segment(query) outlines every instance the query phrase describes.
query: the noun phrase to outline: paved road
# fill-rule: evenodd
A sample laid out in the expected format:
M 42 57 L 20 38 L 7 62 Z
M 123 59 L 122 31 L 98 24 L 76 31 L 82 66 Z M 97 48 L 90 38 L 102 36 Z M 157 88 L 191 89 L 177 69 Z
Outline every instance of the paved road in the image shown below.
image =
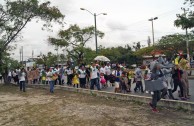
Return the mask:
M 192 79 L 193 80 L 189 80 L 190 88 L 190 94 L 191 96 L 189 100 L 186 101 L 190 101 L 194 102 L 194 80 Z M 132 92 L 128 94 L 138 95 L 151 97 L 151 94 L 149 94 L 138 92 L 135 93 L 133 89 L 134 89 L 135 85 L 134 83 L 132 86 Z M 109 87 L 105 89 L 102 89 L 103 91 L 114 92 L 114 87 Z M 178 92 L 177 90 L 174 94 L 174 97 L 178 99 L 180 99 L 178 96 Z M 179 90 L 179 89 L 180 88 L 176 89 Z

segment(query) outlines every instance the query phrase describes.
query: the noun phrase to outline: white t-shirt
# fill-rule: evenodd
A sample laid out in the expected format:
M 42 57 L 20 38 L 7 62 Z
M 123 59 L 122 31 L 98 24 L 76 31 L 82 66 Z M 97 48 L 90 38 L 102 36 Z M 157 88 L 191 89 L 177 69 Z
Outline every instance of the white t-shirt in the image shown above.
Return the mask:
M 20 81 L 25 81 L 25 79 L 26 73 L 24 72 L 22 72 L 20 76 Z
M 100 73 L 101 73 L 105 74 L 106 72 L 105 73 L 105 68 L 101 67 L 100 69 Z
M 11 71 L 9 71 L 8 76 L 12 77 L 10 76 L 12 76 Z
M 50 72 L 50 71 L 46 73 L 47 79 L 48 81 L 52 81 L 53 72 Z
M 98 69 L 96 67 L 92 67 L 91 65 L 90 70 L 91 77 L 90 75 L 91 79 L 93 79 L 98 78 L 98 74 L 96 73 L 98 73 Z
M 70 69 L 66 69 L 66 71 L 67 75 L 68 75 L 72 74 L 72 70 Z
M 59 70 L 61 69 L 57 68 L 59 69 L 55 68 L 54 71 L 56 74 L 59 74 Z
M 106 75 L 110 75 L 111 73 L 111 67 L 109 66 L 105 66 L 105 69 Z
M 79 78 L 85 78 L 86 76 L 86 71 L 84 70 L 79 69 Z
M 14 78 L 17 74 L 16 73 L 16 72 L 13 71 L 12 74 Z
M 20 69 L 16 69 L 16 75 L 19 75 L 20 71 Z

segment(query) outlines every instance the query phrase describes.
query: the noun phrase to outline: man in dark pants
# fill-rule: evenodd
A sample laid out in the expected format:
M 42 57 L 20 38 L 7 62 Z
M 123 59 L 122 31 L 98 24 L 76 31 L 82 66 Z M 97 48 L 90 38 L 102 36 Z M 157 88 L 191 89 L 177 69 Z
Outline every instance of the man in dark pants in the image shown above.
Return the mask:
M 58 78 L 59 84 L 60 86 L 62 82 L 61 79 L 63 71 L 63 67 L 62 69 L 61 65 L 59 65 L 58 70 Z
M 183 88 L 181 80 L 181 75 L 182 77 L 183 72 L 184 71 L 180 70 L 178 65 L 176 65 L 175 69 L 172 76 L 174 84 L 174 89 L 172 91 L 173 94 L 176 90 L 177 92 L 177 87 L 179 86 L 181 94 L 180 94 L 182 98 L 183 96 Z
M 157 107 L 157 103 L 161 98 L 161 91 L 154 91 L 154 94 L 152 96 L 152 103 L 150 103 L 150 105 L 153 109 L 154 112 L 157 112 L 156 105 Z
M 142 81 L 143 77 L 142 72 L 140 68 L 137 68 L 135 72 L 136 86 L 134 89 L 135 93 L 137 90 L 137 89 L 141 90 L 142 93 L 144 93 L 143 88 Z
M 67 85 L 72 85 L 72 81 L 73 75 L 72 69 L 68 66 L 67 70 L 66 68 L 67 80 Z

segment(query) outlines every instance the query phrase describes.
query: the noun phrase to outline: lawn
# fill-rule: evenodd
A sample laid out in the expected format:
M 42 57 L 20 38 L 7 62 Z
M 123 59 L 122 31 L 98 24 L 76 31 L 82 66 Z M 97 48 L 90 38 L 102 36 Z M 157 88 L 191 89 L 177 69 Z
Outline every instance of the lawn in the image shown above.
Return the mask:
M 90 95 L 70 92 L 59 90 L 55 90 L 55 94 L 50 94 L 49 91 L 42 89 L 37 89 L 27 88 L 27 92 L 20 92 L 18 87 L 14 86 L 6 86 L 0 85 L 0 125 L 11 126 L 62 126 L 194 126 L 194 113 L 187 111 L 163 108 L 160 108 L 160 113 L 153 113 L 148 105 L 133 102 L 129 102 L 116 100 L 108 99 L 97 97 Z

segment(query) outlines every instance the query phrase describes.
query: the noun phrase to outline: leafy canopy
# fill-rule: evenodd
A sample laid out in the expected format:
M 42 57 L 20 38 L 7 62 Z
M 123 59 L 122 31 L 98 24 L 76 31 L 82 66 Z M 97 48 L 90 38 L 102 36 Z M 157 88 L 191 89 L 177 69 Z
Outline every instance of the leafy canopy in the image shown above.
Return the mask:
M 75 60 L 77 60 L 78 65 L 79 64 L 82 63 L 84 58 L 84 54 L 86 53 L 86 43 L 90 41 L 94 37 L 95 33 L 95 28 L 92 26 L 87 27 L 83 28 L 80 28 L 78 25 L 74 24 L 76 25 L 71 25 L 68 29 L 64 30 L 60 30 L 58 33 L 58 38 L 49 37 L 48 42 L 52 45 L 57 46 L 63 48 L 67 51 L 69 56 Z M 101 38 L 104 36 L 104 33 L 100 32 L 102 31 L 97 31 L 97 36 Z
M 56 7 L 52 7 L 50 6 L 50 2 L 39 3 L 38 0 L 16 0 L 12 1 L 10 0 L 6 0 L 5 3 L 5 5 L 1 4 L 0 5 L 0 36 L 2 49 L 5 50 L 9 43 L 15 40 L 19 35 L 19 34 L 21 31 L 26 25 L 29 22 L 33 19 L 40 19 L 44 21 L 45 21 L 44 27 L 49 27 L 51 26 L 51 22 L 54 21 L 60 23 L 62 23 L 64 16 Z

